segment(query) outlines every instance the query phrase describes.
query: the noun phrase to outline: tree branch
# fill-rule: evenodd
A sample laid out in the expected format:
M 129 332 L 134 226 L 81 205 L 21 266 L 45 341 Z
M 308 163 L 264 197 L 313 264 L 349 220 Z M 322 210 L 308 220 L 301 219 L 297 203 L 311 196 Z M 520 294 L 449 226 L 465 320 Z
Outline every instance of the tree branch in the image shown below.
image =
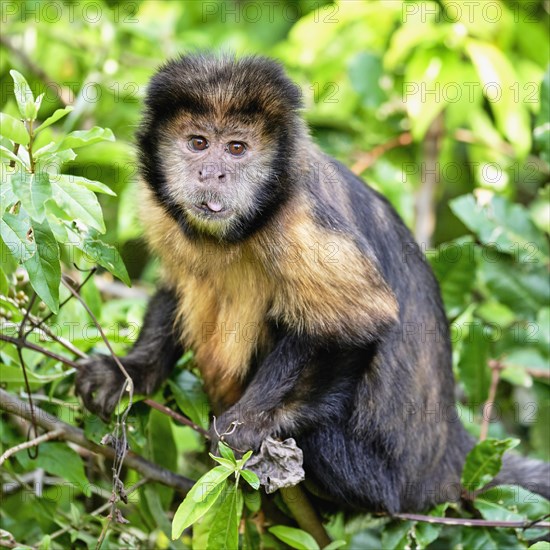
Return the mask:
M 59 430 L 53 430 L 35 438 L 14 446 L 6 450 L 0 457 L 0 466 L 11 456 L 15 454 L 21 450 L 27 449 L 31 447 L 37 446 L 41 443 L 50 440 L 59 438 L 63 432 Z
M 35 407 L 37 425 L 48 431 L 60 431 L 59 438 L 72 442 L 82 447 L 111 459 L 115 459 L 115 450 L 107 446 L 101 446 L 87 439 L 84 434 L 83 430 L 62 421 L 38 407 Z M 159 466 L 129 450 L 124 459 L 124 464 L 151 480 L 176 489 L 186 494 L 193 485 L 194 481 Z M 8 413 L 30 421 L 31 413 L 29 405 L 23 401 L 5 391 L 0 388 L 0 409 Z
M 514 521 L 498 521 L 478 519 L 454 518 L 439 517 L 419 514 L 399 513 L 391 515 L 391 517 L 403 520 L 427 522 L 427 523 L 471 527 L 489 527 L 512 528 L 550 528 L 550 522 Z

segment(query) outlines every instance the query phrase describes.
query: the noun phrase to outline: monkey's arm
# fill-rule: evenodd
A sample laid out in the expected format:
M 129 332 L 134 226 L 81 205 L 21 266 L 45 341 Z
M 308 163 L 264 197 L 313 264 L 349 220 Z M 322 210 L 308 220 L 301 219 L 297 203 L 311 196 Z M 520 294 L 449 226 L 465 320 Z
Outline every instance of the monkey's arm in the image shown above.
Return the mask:
M 136 393 L 149 394 L 155 391 L 169 374 L 183 351 L 182 347 L 174 331 L 175 310 L 177 301 L 173 291 L 160 288 L 149 302 L 142 329 L 138 339 L 128 354 L 120 360 L 134 382 L 134 389 Z M 82 398 L 87 409 L 107 421 L 116 406 L 125 378 L 111 356 L 99 355 L 82 361 L 76 379 L 76 391 Z
M 334 364 L 330 360 L 318 359 L 332 354 L 325 346 L 320 346 L 303 335 L 288 334 L 281 339 L 274 349 L 259 367 L 240 400 L 216 420 L 217 434 L 211 429 L 213 448 L 217 452 L 217 439 L 227 431 L 231 431 L 231 423 L 235 421 L 240 423 L 232 433 L 221 438 L 235 449 L 241 451 L 256 450 L 264 439 L 270 435 L 275 436 L 296 435 L 316 423 L 334 419 L 344 411 L 348 404 L 349 397 L 353 395 L 352 386 L 357 383 L 358 373 L 352 367 L 334 368 Z

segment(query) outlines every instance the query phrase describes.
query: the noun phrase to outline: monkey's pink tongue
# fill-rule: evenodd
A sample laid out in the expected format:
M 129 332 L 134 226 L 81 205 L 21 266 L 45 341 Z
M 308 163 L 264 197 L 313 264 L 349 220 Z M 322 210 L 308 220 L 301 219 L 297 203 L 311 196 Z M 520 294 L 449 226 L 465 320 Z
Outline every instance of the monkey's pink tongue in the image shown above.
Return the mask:
M 211 211 L 216 212 L 220 212 L 223 208 L 223 207 L 220 203 L 214 202 L 207 202 L 206 205 Z

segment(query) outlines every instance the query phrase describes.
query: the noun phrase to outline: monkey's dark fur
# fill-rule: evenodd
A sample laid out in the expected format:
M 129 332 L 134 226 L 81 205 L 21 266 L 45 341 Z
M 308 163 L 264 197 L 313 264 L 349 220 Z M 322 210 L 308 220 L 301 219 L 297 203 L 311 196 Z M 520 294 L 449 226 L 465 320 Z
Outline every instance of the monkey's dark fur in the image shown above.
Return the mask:
M 151 301 L 139 340 L 123 361 L 140 393 L 150 393 L 160 386 L 183 351 L 191 348 L 218 417 L 217 430 L 225 430 L 234 419 L 243 423 L 225 440 L 237 450 L 257 449 L 265 436 L 294 437 L 303 450 L 307 478 L 339 506 L 372 511 L 421 511 L 436 503 L 460 498 L 459 480 L 465 456 L 473 444 L 455 412 L 449 333 L 437 283 L 415 240 L 386 199 L 340 164 L 321 153 L 311 141 L 300 115 L 300 93 L 276 62 L 262 58 L 232 59 L 192 54 L 166 64 L 151 80 L 138 140 L 143 186 L 144 224 L 151 247 L 161 257 L 165 272 L 162 287 Z M 110 358 L 95 356 L 79 374 L 76 387 L 88 408 L 108 418 L 119 396 L 122 377 Z M 508 455 L 498 482 L 517 483 L 550 498 L 549 465 Z M 234 139 L 247 144 L 243 157 L 230 156 L 227 143 Z M 199 151 L 192 136 L 208 141 L 208 147 Z

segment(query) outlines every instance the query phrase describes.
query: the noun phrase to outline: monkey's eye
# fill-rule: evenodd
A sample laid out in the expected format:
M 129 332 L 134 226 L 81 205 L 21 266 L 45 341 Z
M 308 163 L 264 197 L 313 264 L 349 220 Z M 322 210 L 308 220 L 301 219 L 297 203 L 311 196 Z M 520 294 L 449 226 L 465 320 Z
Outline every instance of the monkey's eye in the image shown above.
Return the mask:
M 241 142 L 233 141 L 228 144 L 228 148 L 227 149 L 230 154 L 234 156 L 240 156 L 245 152 L 246 148 L 245 144 Z
M 189 144 L 190 148 L 196 151 L 200 151 L 204 150 L 209 146 L 208 142 L 204 137 L 200 136 L 194 136 L 189 140 Z

